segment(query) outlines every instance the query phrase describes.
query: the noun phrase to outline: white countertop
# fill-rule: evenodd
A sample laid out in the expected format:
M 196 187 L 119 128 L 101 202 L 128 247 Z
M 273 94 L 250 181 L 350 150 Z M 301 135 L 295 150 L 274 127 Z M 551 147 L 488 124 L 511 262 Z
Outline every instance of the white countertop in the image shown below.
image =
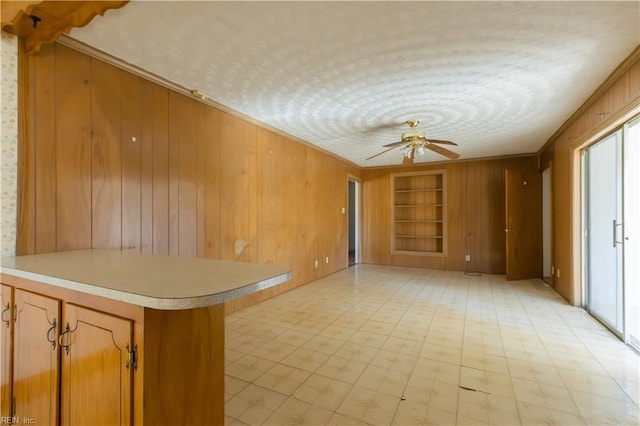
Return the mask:
M 151 308 L 167 310 L 189 309 L 219 304 L 288 281 L 291 277 L 291 269 L 281 266 L 185 257 L 146 254 L 130 251 L 92 249 L 86 250 L 1 258 L 1 273 L 90 294 Z

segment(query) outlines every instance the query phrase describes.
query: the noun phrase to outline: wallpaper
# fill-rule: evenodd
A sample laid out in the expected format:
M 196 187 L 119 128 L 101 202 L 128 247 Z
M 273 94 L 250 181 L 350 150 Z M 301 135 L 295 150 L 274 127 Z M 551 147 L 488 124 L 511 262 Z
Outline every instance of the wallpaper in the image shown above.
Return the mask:
M 1 83 L 0 97 L 1 105 L 1 145 L 0 168 L 1 183 L 0 192 L 0 232 L 1 236 L 0 251 L 1 256 L 10 256 L 15 254 L 16 233 L 17 195 L 17 151 L 18 129 L 17 123 L 18 115 L 17 94 L 18 90 L 17 75 L 18 40 L 15 36 L 2 32 L 1 37 L 0 73 Z

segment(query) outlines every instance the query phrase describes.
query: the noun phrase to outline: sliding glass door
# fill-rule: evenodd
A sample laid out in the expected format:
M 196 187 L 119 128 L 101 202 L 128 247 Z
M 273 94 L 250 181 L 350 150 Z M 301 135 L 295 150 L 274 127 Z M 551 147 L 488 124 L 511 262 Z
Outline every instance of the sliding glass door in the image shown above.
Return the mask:
M 622 211 L 622 194 L 621 190 L 622 174 L 621 164 L 622 154 L 622 130 L 619 130 L 584 151 L 586 190 L 586 232 L 587 306 L 588 311 L 595 316 L 617 334 L 622 337 L 624 308 L 623 309 L 622 245 L 619 240 Z
M 583 153 L 583 203 L 586 306 L 588 311 L 629 344 L 640 350 L 640 117 L 626 124 L 621 128 L 585 149 Z

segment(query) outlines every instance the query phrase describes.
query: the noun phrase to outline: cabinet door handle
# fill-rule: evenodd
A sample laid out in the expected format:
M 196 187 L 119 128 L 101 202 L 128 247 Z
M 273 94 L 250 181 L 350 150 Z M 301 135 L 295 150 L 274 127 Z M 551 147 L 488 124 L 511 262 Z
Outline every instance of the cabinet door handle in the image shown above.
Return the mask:
M 70 335 L 70 331 L 69 323 L 67 323 L 65 329 L 65 330 L 59 337 L 59 343 L 60 347 L 65 349 L 65 352 L 68 356 L 69 350 L 69 336 L 67 339 L 67 345 L 63 344 L 63 339 L 65 335 Z
M 5 314 L 10 311 L 10 304 L 7 302 L 6 306 L 3 309 L 1 314 L 1 318 L 2 322 L 4 322 L 7 328 L 9 328 L 10 322 L 10 320 L 6 320 L 5 318 Z
M 46 334 L 46 340 L 52 344 L 52 349 L 55 350 L 56 346 L 55 332 L 57 325 L 56 320 L 54 317 L 52 325 L 48 330 Z M 50 338 L 50 337 L 53 331 L 53 338 Z

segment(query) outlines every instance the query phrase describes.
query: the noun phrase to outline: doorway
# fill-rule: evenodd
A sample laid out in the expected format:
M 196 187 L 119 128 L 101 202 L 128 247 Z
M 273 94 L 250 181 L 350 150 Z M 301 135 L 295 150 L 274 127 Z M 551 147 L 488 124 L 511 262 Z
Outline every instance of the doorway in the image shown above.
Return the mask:
M 639 289 L 640 267 L 637 261 L 640 257 L 640 233 L 639 229 L 640 207 L 640 195 L 636 186 L 640 179 L 640 119 L 635 119 L 589 146 L 582 151 L 583 219 L 583 235 L 585 307 L 589 312 L 629 345 L 640 350 L 640 293 Z
M 537 169 L 533 170 L 505 169 L 505 220 L 506 276 L 507 280 L 517 280 L 542 277 L 542 254 L 540 250 L 542 234 L 541 202 L 542 186 L 540 174 Z
M 348 266 L 350 267 L 359 263 L 359 218 L 359 181 L 352 179 L 348 179 Z

